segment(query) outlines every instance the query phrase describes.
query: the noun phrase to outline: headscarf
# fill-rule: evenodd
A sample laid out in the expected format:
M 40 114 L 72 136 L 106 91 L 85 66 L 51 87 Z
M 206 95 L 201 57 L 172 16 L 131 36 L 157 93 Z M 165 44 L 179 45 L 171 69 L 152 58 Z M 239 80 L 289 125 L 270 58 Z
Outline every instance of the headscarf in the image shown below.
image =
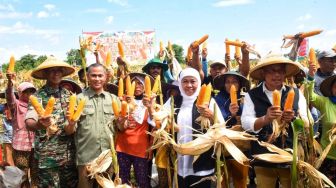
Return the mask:
M 188 68 L 183 69 L 180 73 L 178 79 L 178 84 L 180 92 L 183 98 L 183 101 L 187 100 L 191 100 L 192 101 L 196 100 L 196 99 L 199 94 L 201 86 L 201 81 L 199 73 L 196 69 L 188 67 Z M 188 77 L 186 76 L 191 76 L 195 78 L 198 82 L 197 88 L 194 94 L 190 96 L 188 96 L 185 92 L 182 87 L 182 81 L 184 77 Z

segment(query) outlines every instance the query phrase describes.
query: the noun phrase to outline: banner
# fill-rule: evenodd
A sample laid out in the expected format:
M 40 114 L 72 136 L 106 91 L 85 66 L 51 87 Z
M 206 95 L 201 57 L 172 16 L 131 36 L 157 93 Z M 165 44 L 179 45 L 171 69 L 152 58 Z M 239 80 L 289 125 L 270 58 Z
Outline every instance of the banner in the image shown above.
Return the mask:
M 125 57 L 130 65 L 140 64 L 144 64 L 150 59 L 154 57 L 155 51 L 154 53 L 155 37 L 155 31 L 121 31 L 119 32 L 82 32 L 82 37 L 90 42 L 89 53 L 87 53 L 87 60 L 89 64 L 90 64 L 96 61 L 94 54 L 95 51 L 97 51 L 99 56 L 99 61 L 103 64 L 105 62 L 107 53 L 110 51 L 111 53 L 111 59 L 114 63 L 119 55 L 118 48 L 118 41 L 121 41 L 124 49 Z
M 309 42 L 308 38 L 304 38 L 300 45 L 300 46 L 298 50 L 298 61 L 300 61 L 304 60 L 304 58 L 308 56 L 309 50 Z

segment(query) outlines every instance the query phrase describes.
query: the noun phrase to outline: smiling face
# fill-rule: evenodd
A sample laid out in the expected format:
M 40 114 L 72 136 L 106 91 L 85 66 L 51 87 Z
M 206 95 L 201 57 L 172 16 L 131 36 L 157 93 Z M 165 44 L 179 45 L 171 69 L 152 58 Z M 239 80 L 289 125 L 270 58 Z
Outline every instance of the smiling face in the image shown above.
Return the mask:
M 134 94 L 135 96 L 139 96 L 143 94 L 144 90 L 144 86 L 138 79 L 134 79 L 135 85 L 135 89 Z
M 161 66 L 157 65 L 153 65 L 149 67 L 149 75 L 153 77 L 154 79 L 159 75 L 161 75 L 162 70 Z
M 106 81 L 106 72 L 103 66 L 96 66 L 94 67 L 90 67 L 90 69 L 88 71 L 87 76 L 90 88 L 95 91 L 98 92 L 103 90 L 103 87 Z
M 60 83 L 62 79 L 63 75 L 63 69 L 60 67 L 53 67 L 55 68 L 50 68 L 46 70 L 46 79 L 48 84 L 49 82 L 49 85 L 53 87 L 54 86 L 58 86 Z
M 264 68 L 263 67 L 263 72 L 265 80 L 265 83 L 268 90 L 272 91 L 276 89 L 279 90 L 282 88 L 283 83 L 285 79 L 285 65 L 281 64 L 276 64 L 272 65 L 269 65 Z
M 182 88 L 184 92 L 187 96 L 192 96 L 196 91 L 198 86 L 198 82 L 196 78 L 192 76 L 187 76 L 183 78 L 181 82 L 182 86 Z

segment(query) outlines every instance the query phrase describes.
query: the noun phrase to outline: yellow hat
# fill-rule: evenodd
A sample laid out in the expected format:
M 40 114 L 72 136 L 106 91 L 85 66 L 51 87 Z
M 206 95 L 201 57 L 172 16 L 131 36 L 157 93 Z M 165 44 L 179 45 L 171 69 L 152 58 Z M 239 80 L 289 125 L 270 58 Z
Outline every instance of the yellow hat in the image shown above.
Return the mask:
M 279 64 L 283 64 L 286 66 L 285 71 L 285 76 L 288 77 L 295 75 L 300 71 L 299 64 L 299 63 L 294 62 L 291 60 L 281 55 L 277 54 L 270 54 L 263 58 L 259 61 L 257 65 L 250 70 L 250 77 L 253 79 L 261 81 L 264 80 L 264 75 L 262 72 L 262 68 L 263 68 L 270 65 Z
M 64 77 L 69 75 L 75 72 L 75 69 L 72 67 L 67 63 L 56 58 L 52 56 L 49 56 L 47 59 L 34 70 L 32 71 L 31 76 L 37 79 L 46 79 L 46 69 L 57 67 L 63 68 L 62 69 L 62 76 Z

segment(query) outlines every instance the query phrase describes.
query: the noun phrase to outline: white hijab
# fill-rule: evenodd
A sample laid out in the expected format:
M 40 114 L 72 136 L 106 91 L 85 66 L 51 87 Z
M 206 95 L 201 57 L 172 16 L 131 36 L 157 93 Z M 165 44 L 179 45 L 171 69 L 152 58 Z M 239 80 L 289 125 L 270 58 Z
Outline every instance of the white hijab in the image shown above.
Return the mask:
M 178 79 L 178 84 L 180 92 L 183 98 L 183 101 L 190 101 L 194 102 L 199 94 L 201 86 L 201 81 L 199 72 L 196 69 L 188 67 L 184 69 L 180 72 Z M 190 96 L 188 96 L 185 92 L 182 87 L 182 81 L 185 76 L 191 76 L 195 78 L 198 82 L 197 88 L 195 92 L 195 93 Z

